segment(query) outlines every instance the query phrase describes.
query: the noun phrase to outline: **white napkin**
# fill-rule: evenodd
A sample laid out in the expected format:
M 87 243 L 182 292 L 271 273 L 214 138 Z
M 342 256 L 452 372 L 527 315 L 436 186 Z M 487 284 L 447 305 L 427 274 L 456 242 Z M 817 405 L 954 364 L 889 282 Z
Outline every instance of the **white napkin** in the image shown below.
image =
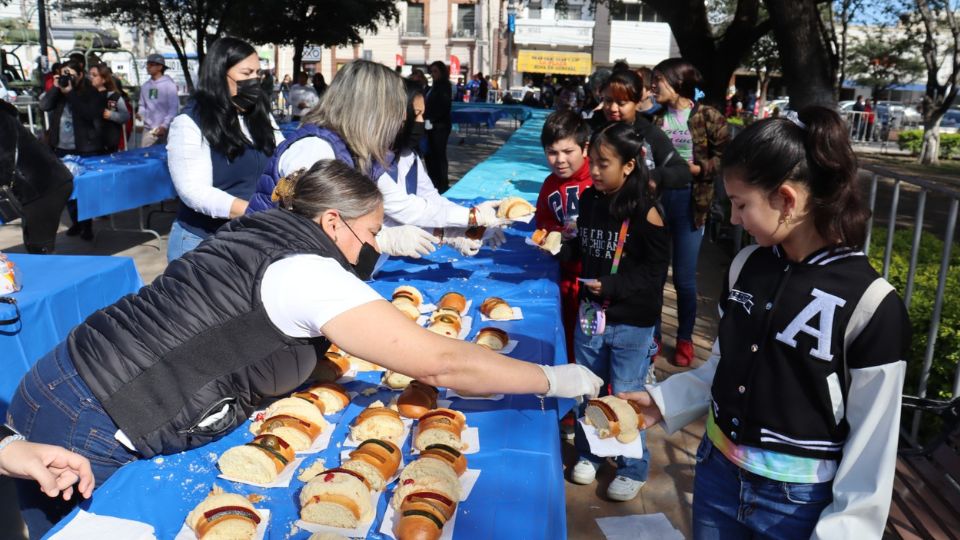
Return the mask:
M 545 251 L 553 255 L 557 255 L 561 249 L 558 247 L 553 250 L 547 250 L 542 246 L 537 244 L 529 237 L 525 237 L 524 242 L 528 245 L 535 247 L 543 251 Z
M 256 508 L 256 510 L 260 516 L 261 520 L 257 526 L 254 538 L 254 540 L 263 540 L 268 524 L 270 513 L 269 509 Z M 175 540 L 197 540 L 197 537 L 194 531 L 185 523 L 184 524 L 174 539 Z
M 313 523 L 298 519 L 295 523 L 296 526 L 311 533 L 320 532 L 333 532 L 351 538 L 366 538 L 374 520 L 368 522 L 359 524 L 356 528 L 352 529 L 339 528 Z M 371 502 L 371 506 L 376 510 L 382 492 L 370 490 Z
M 308 455 L 320 452 L 326 449 L 330 442 L 333 433 L 336 428 L 336 424 L 330 422 L 313 442 L 309 448 L 296 452 L 297 455 Z
M 588 425 L 580 418 L 579 422 L 585 433 L 591 453 L 598 457 L 609 457 L 620 456 L 639 459 L 643 457 L 643 447 L 640 435 L 630 443 L 625 444 L 619 441 L 614 437 L 602 439 L 598 436 L 597 430 L 594 426 Z
M 530 223 L 533 219 L 535 215 L 535 212 L 531 212 L 531 213 L 524 216 L 513 218 L 503 218 L 507 223 L 518 222 L 526 223 Z
M 284 468 L 273 482 L 266 484 L 257 483 L 239 479 L 232 478 L 221 473 L 218 477 L 229 481 L 242 483 L 264 488 L 285 488 L 289 486 L 290 482 L 293 477 L 296 470 L 304 459 L 303 457 L 297 457 Z
M 596 518 L 596 521 L 607 540 L 633 540 L 639 538 L 655 538 L 659 540 L 684 540 L 682 533 L 673 526 L 663 513 Z
M 97 540 L 105 538 L 114 538 L 128 540 L 156 540 L 155 531 L 153 526 L 141 522 L 109 516 L 99 515 L 80 510 L 77 515 L 63 529 L 51 536 L 49 540 Z
M 495 394 L 488 396 L 464 396 L 459 393 L 455 390 L 447 387 L 446 392 L 446 396 L 449 398 L 456 398 L 468 400 L 488 400 L 497 401 L 501 400 L 505 397 L 504 394 Z
M 464 454 L 473 454 L 479 452 L 480 448 L 480 441 L 478 428 L 468 426 L 461 432 L 461 442 L 466 447 L 460 450 Z M 411 449 L 411 454 L 419 454 L 419 450 L 413 445 Z M 414 440 L 415 442 L 419 427 L 419 424 L 414 430 Z
M 481 313 L 481 321 L 485 322 L 494 320 L 501 321 L 505 321 L 523 320 L 523 315 L 521 307 L 512 307 L 513 314 L 510 318 L 506 319 L 492 319 Z

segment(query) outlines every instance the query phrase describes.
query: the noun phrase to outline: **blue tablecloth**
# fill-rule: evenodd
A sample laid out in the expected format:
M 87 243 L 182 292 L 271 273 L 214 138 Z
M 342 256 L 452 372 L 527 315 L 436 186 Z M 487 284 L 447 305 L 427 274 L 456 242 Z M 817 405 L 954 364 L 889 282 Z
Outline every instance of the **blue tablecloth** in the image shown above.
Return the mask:
M 452 107 L 452 113 L 462 109 L 478 109 L 499 111 L 505 113 L 503 117 L 512 117 L 522 122 L 532 118 L 533 114 L 539 110 L 518 104 L 512 105 L 493 103 L 485 103 L 473 102 L 469 103 L 461 102 L 453 102 Z
M 8 254 L 22 277 L 23 290 L 12 295 L 17 301 L 21 314 L 21 321 L 13 325 L 0 326 L 0 364 L 2 368 L 0 379 L 0 418 L 2 418 L 22 377 L 37 360 L 65 338 L 69 331 L 93 312 L 112 303 L 124 295 L 137 291 L 143 284 L 131 258 L 121 257 Z M 15 311 L 11 305 L 0 304 L 0 319 L 11 319 Z
M 566 538 L 565 499 L 557 424 L 559 415 L 570 408 L 572 401 L 547 399 L 542 410 L 540 400 L 527 394 L 497 401 L 455 400 L 453 407 L 466 413 L 469 425 L 479 428 L 480 452 L 467 455 L 470 468 L 483 471 L 468 500 L 459 505 L 454 539 L 495 538 L 555 539 Z M 483 326 L 498 326 L 519 342 L 510 356 L 547 365 L 567 362 L 559 305 L 558 268 L 553 259 L 522 243 L 533 227 L 525 224 L 508 231 L 508 243 L 496 251 L 484 250 L 475 258 L 465 258 L 446 247 L 421 260 L 396 259 L 386 262 L 372 286 L 387 298 L 400 283 L 418 287 L 431 302 L 447 291 L 458 291 L 473 300 L 471 340 Z M 181 527 L 187 513 L 203 499 L 213 484 L 242 494 L 257 493 L 267 497 L 256 506 L 272 510 L 267 539 L 302 540 L 310 535 L 305 531 L 292 532 L 291 526 L 298 517 L 298 493 L 303 483 L 294 478 L 289 488 L 262 489 L 217 478 L 216 459 L 224 450 L 252 439 L 246 424 L 223 439 L 190 452 L 132 463 L 119 470 L 82 505 L 87 511 L 147 522 L 155 527 L 158 538 L 172 538 Z M 323 458 L 329 468 L 339 463 L 339 442 L 345 440 L 350 422 L 373 399 L 389 400 L 391 393 L 384 390 L 373 396 L 359 396 L 342 412 L 328 418 L 337 424 L 328 450 L 307 458 L 302 466 L 309 466 L 316 457 Z M 462 179 L 450 193 L 461 199 L 488 198 L 493 192 L 529 196 L 524 190 L 487 183 L 488 178 L 501 176 L 500 165 L 488 160 L 473 170 L 471 183 L 490 185 L 467 186 Z M 479 305 L 488 296 L 499 296 L 523 309 L 524 320 L 504 322 L 480 322 Z M 368 538 L 386 538 L 377 532 L 393 489 L 392 485 L 380 500 L 377 517 Z M 518 132 L 498 154 L 504 160 L 511 151 L 525 152 L 526 136 Z M 346 386 L 359 391 L 379 379 L 380 372 L 368 372 Z M 534 167 L 523 176 L 540 173 L 528 159 L 517 168 Z M 56 526 L 51 534 L 62 528 L 75 513 Z M 406 462 L 410 461 L 408 440 L 405 446 Z M 538 130 L 531 121 L 525 130 Z
M 81 170 L 74 178 L 74 192 L 72 196 L 78 202 L 78 215 L 81 220 L 104 216 L 177 197 L 166 162 L 166 147 L 158 146 L 130 150 L 109 155 L 88 157 L 79 159 Z

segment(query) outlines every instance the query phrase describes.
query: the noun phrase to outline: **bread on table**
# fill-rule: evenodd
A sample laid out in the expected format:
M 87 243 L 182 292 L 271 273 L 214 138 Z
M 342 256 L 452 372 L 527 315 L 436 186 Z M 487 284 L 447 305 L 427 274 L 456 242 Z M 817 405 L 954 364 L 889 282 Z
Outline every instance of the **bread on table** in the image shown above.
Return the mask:
M 522 218 L 535 212 L 535 207 L 527 201 L 518 197 L 507 197 L 501 201 L 497 214 L 498 218 L 515 219 Z
M 342 464 L 341 468 L 352 470 L 361 474 L 366 480 L 371 489 L 382 491 L 386 486 L 387 482 L 398 470 L 402 457 L 399 447 L 389 441 L 376 439 L 369 439 L 361 443 L 356 450 L 351 451 L 349 459 Z
M 461 329 L 459 324 L 454 324 L 438 321 L 431 324 L 427 327 L 428 331 L 454 339 L 459 339 L 459 335 Z
M 342 355 L 340 349 L 335 345 L 331 345 L 323 357 L 318 359 L 310 379 L 319 382 L 334 382 L 350 371 L 351 367 L 349 358 Z
M 501 329 L 493 327 L 485 327 L 478 332 L 475 340 L 478 345 L 485 347 L 493 351 L 500 351 L 505 347 L 509 341 L 509 336 L 507 332 Z
M 420 307 L 423 302 L 422 294 L 413 286 L 401 286 L 394 290 L 391 303 L 412 320 L 416 321 L 420 314 Z
M 338 412 L 346 407 L 350 402 L 350 398 L 346 389 L 342 386 L 336 383 L 327 382 L 312 385 L 303 392 L 294 394 L 295 397 L 300 397 L 312 402 L 322 410 L 324 414 L 332 414 Z
M 584 414 L 586 424 L 596 427 L 599 438 L 616 437 L 621 443 L 629 443 L 636 439 L 639 434 L 639 430 L 644 428 L 644 421 L 639 407 L 636 403 L 613 396 L 605 396 L 600 398 L 588 401 Z
M 461 435 L 466 423 L 464 415 L 458 411 L 442 408 L 428 412 L 421 417 L 418 426 L 418 430 L 414 445 L 418 450 L 423 451 L 429 446 L 435 444 L 443 444 L 459 450 L 464 448 L 461 439 Z
M 437 401 L 439 393 L 437 388 L 414 379 L 401 394 L 397 401 L 397 407 L 400 414 L 407 418 L 418 419 L 427 412 L 437 407 Z
M 542 246 L 546 238 L 549 231 L 545 229 L 537 229 L 532 233 L 531 237 L 531 241 L 538 246 Z
M 399 509 L 404 500 L 413 493 L 428 492 L 437 493 L 455 502 L 460 500 L 461 494 L 461 484 L 455 471 L 448 463 L 437 459 L 417 459 L 406 466 L 401 473 L 391 501 L 392 508 Z
M 448 292 L 442 296 L 437 305 L 438 311 L 444 308 L 448 308 L 454 310 L 458 313 L 463 313 L 466 309 L 466 299 L 462 294 L 455 292 Z
M 413 378 L 403 374 L 393 371 L 386 371 L 382 382 L 389 387 L 396 390 L 405 389 L 413 380 Z
M 436 540 L 441 537 L 444 526 L 449 519 L 438 506 L 426 501 L 417 500 L 403 504 L 396 517 L 393 530 L 395 537 L 399 540 Z
M 400 508 L 401 512 L 413 508 L 424 508 L 420 505 L 427 505 L 440 512 L 445 521 L 451 519 L 456 512 L 457 502 L 439 493 L 431 491 L 419 491 L 408 494 L 401 503 Z
M 350 540 L 344 536 L 337 533 L 326 531 L 328 532 L 316 532 L 312 534 L 306 540 Z
M 284 415 L 300 419 L 320 428 L 321 432 L 326 429 L 329 424 L 323 417 L 322 411 L 319 404 L 304 396 L 299 397 L 295 394 L 292 396 L 283 398 L 274 402 L 267 407 L 263 414 L 263 419 Z M 259 433 L 262 421 L 254 421 L 250 427 L 250 431 L 255 434 Z
M 210 494 L 187 515 L 186 524 L 192 529 L 199 540 L 248 540 L 255 538 L 256 528 L 261 520 L 260 515 L 246 497 L 232 493 L 226 493 L 218 486 L 214 486 Z
M 402 445 L 405 427 L 398 412 L 383 406 L 371 406 L 360 413 L 350 428 L 351 438 L 355 441 L 364 441 L 370 439 L 383 439 L 391 442 L 398 446 Z
M 276 435 L 290 444 L 294 451 L 308 450 L 322 430 L 322 427 L 292 416 L 281 414 L 264 419 L 260 424 L 257 435 L 270 434 Z
M 233 479 L 262 484 L 267 484 L 274 481 L 280 473 L 294 458 L 295 452 L 292 446 L 280 437 L 272 434 L 265 434 L 256 436 L 252 442 L 231 448 L 224 452 L 218 460 L 218 465 L 223 474 Z
M 369 522 L 375 517 L 375 510 L 371 503 L 370 490 L 364 477 L 357 472 L 341 468 L 325 470 L 308 482 L 301 490 L 299 498 L 301 508 L 300 515 L 304 521 L 335 527 L 352 529 Z
M 454 470 L 459 477 L 467 470 L 467 461 L 465 455 L 455 448 L 442 444 L 433 444 L 426 447 L 420 454 L 420 459 L 438 459 L 447 462 Z
M 505 320 L 512 319 L 514 315 L 512 307 L 504 300 L 498 297 L 489 297 L 483 301 L 480 307 L 480 312 L 490 319 Z

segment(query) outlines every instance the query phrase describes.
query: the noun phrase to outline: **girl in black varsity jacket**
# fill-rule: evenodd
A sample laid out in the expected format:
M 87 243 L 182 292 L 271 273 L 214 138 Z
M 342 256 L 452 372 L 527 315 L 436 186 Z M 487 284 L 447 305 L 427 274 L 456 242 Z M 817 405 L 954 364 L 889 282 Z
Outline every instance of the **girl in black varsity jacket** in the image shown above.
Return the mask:
M 622 394 L 643 405 L 648 426 L 661 421 L 668 433 L 706 415 L 706 433 L 697 454 L 693 515 L 694 538 L 881 538 L 892 494 L 906 354 L 910 339 L 909 322 L 903 303 L 890 285 L 875 273 L 861 249 L 865 239 L 868 213 L 858 196 L 856 159 L 847 140 L 846 128 L 836 113 L 823 107 L 808 107 L 796 117 L 757 121 L 732 141 L 723 158 L 724 184 L 732 206 L 732 224 L 741 224 L 758 242 L 738 253 L 731 265 L 720 302 L 721 320 L 712 355 L 704 366 L 636 393 Z

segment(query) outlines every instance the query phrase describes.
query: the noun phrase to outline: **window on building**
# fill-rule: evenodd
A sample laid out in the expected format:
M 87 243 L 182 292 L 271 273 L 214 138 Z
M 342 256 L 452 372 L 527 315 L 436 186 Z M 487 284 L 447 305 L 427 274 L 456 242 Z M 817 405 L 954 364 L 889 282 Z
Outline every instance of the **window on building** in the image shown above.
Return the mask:
M 538 1 L 531 1 L 528 6 L 528 11 L 527 18 L 532 19 L 540 19 L 542 10 L 542 2 Z
M 456 35 L 459 37 L 471 37 L 475 35 L 475 28 L 476 4 L 457 4 L 456 19 Z
M 611 5 L 611 20 L 619 21 L 646 22 L 661 22 L 661 18 L 652 7 L 646 5 L 641 2 L 635 3 L 622 3 Z
M 405 33 L 409 35 L 425 35 L 424 20 L 424 4 L 412 3 L 408 2 L 407 7 L 407 12 Z

